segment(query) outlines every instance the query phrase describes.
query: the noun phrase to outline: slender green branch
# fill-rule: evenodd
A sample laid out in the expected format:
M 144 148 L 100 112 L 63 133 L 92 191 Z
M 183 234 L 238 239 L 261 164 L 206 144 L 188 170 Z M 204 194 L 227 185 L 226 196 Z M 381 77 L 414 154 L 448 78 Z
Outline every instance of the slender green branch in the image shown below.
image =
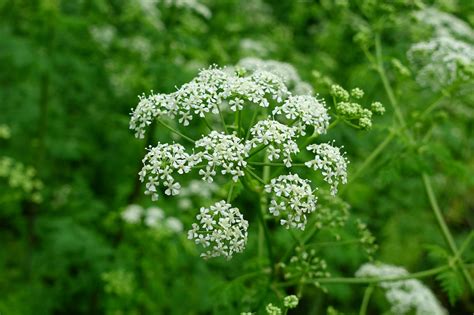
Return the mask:
M 392 140 L 395 136 L 396 132 L 392 130 L 392 131 L 389 132 L 385 138 L 371 153 L 364 161 L 362 164 L 355 172 L 350 178 L 349 182 L 343 189 L 342 187 L 342 191 L 344 191 L 348 185 L 357 179 L 362 173 L 370 164 L 371 166 L 373 162 L 385 148 Z
M 232 181 L 232 183 L 231 183 L 227 198 L 227 203 L 230 203 L 231 201 L 232 195 L 236 182 Z
M 247 160 L 249 159 L 258 153 L 266 148 L 269 144 L 263 145 L 263 144 L 261 145 L 254 150 L 254 151 L 250 153 L 248 157 L 245 159 Z
M 225 120 L 219 105 L 217 103 L 216 106 L 219 113 L 220 118 L 224 129 L 226 134 L 228 134 L 228 131 L 227 126 L 225 122 Z
M 211 131 L 215 130 L 214 129 L 210 124 L 205 116 L 204 118 L 203 116 L 203 120 L 207 128 Z
M 327 284 L 375 284 L 383 282 L 401 281 L 405 280 L 423 278 L 433 276 L 445 271 L 452 267 L 448 264 L 445 265 L 426 270 L 401 276 L 393 277 L 353 277 L 344 277 L 322 278 L 313 279 L 309 281 L 305 281 L 306 284 L 322 283 Z M 291 286 L 296 284 L 300 282 L 288 282 L 284 283 L 280 283 L 279 286 Z
M 369 285 L 366 289 L 364 293 L 363 299 L 359 313 L 359 315 L 366 315 L 368 306 L 370 299 L 371 296 L 374 290 L 374 286 L 373 285 Z
M 425 173 L 423 173 L 422 176 L 425 188 L 434 214 L 442 232 L 446 242 L 448 245 L 453 255 L 459 259 L 460 255 L 455 242 L 444 219 L 433 190 L 430 177 Z M 473 293 L 474 291 L 474 283 L 469 272 L 464 265 L 462 261 L 459 261 L 458 263 L 464 277 L 470 288 Z
M 190 142 L 195 143 L 195 140 L 194 140 L 187 136 L 183 134 L 179 131 L 168 125 L 160 120 L 157 120 L 157 122 L 163 126 L 168 129 L 172 132 L 176 134 L 189 141 Z
M 380 34 L 377 33 L 375 37 L 376 61 L 376 69 L 380 76 L 385 90 L 388 96 L 391 105 L 394 110 L 401 127 L 404 128 L 406 125 L 406 123 L 402 113 L 388 79 L 383 63 L 383 58 L 382 51 Z
M 287 166 L 283 163 L 270 163 L 272 162 L 267 163 L 263 162 L 258 162 L 250 161 L 247 163 L 251 165 L 266 166 Z M 303 163 L 292 163 L 292 167 L 305 167 L 307 166 Z
M 257 175 L 256 173 L 251 170 L 252 169 L 247 168 L 246 171 L 253 177 L 262 184 L 264 185 L 266 184 L 264 180 Z

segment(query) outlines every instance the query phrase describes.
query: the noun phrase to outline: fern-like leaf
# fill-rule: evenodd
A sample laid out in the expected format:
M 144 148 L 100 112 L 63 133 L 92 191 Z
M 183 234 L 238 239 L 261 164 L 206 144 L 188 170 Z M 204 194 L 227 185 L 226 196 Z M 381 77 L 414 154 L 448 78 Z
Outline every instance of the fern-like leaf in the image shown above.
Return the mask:
M 457 271 L 451 269 L 441 273 L 436 276 L 436 278 L 440 283 L 442 289 L 448 296 L 450 304 L 454 305 L 461 296 L 464 290 L 464 284 L 463 280 L 461 276 Z

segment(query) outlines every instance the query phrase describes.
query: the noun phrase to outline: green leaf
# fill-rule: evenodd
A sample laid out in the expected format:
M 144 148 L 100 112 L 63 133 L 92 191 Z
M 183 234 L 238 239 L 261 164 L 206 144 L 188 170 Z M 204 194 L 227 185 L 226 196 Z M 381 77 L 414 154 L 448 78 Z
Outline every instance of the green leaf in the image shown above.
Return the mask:
M 457 271 L 451 269 L 441 273 L 436 276 L 436 278 L 440 283 L 442 289 L 448 296 L 450 304 L 454 305 L 461 296 L 464 291 L 464 284 L 463 280 L 461 276 Z

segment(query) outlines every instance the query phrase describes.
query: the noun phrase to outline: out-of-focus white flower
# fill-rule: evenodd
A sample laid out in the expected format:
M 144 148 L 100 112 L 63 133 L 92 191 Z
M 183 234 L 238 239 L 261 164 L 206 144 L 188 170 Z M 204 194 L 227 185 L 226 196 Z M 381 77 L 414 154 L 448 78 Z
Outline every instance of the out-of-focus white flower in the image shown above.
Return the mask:
M 429 289 L 418 280 L 414 279 L 408 279 L 410 280 L 392 281 L 379 282 L 379 286 L 386 290 L 386 297 L 388 301 L 392 306 L 391 310 L 394 314 L 401 315 L 409 313 L 411 311 L 415 311 L 417 315 L 443 315 L 447 314 L 434 295 Z M 368 263 L 361 266 L 356 273 L 356 277 L 378 277 L 382 278 L 407 276 L 410 274 L 403 268 L 396 266 L 384 264 L 376 265 Z
M 182 222 L 178 219 L 174 217 L 167 217 L 165 221 L 165 226 L 172 231 L 176 233 L 182 232 L 183 230 L 183 226 Z
M 264 60 L 259 58 L 251 57 L 241 59 L 238 63 L 237 66 L 245 69 L 249 71 L 265 71 L 270 72 L 280 77 L 283 81 L 290 89 L 294 93 L 298 95 L 312 95 L 313 91 L 312 87 L 308 83 L 303 81 L 298 74 L 296 70 L 292 65 L 287 63 L 274 60 Z
M 247 239 L 247 235 L 248 223 L 237 208 L 232 208 L 231 205 L 222 200 L 216 203 L 208 208 L 202 207 L 199 213 L 196 217 L 199 223 L 193 223 L 192 229 L 188 231 L 188 239 L 193 240 L 197 244 L 203 246 L 207 251 L 201 254 L 202 257 L 207 258 L 223 256 L 229 259 L 236 253 L 242 252 L 245 247 Z
M 231 175 L 233 180 L 237 181 L 239 176 L 240 177 L 244 175 L 243 171 L 247 163 L 245 159 L 248 155 L 248 148 L 243 144 L 241 139 L 234 135 L 229 135 L 215 131 L 212 131 L 211 133 L 195 142 L 196 149 L 201 149 L 204 151 L 198 151 L 195 155 L 198 162 L 207 161 L 205 168 L 201 169 L 199 173 L 205 181 L 212 182 L 214 177 L 219 169 L 223 175 L 227 174 Z
M 134 204 L 130 204 L 132 205 L 128 205 L 122 212 L 121 215 L 122 219 L 128 223 L 134 224 L 139 223 L 143 215 L 144 210 L 141 206 Z
M 188 173 L 197 162 L 194 156 L 187 153 L 182 145 L 173 143 L 174 144 L 165 144 L 159 143 L 154 147 L 149 147 L 149 151 L 143 160 L 143 167 L 139 173 L 140 179 L 142 182 L 146 181 L 146 189 L 145 194 L 151 195 L 153 200 L 158 200 L 158 188 L 161 183 L 165 188 L 166 186 L 165 194 L 170 195 L 175 195 L 179 193 L 181 185 L 174 179 L 175 172 L 181 174 Z
M 92 37 L 99 46 L 103 49 L 108 49 L 114 39 L 116 34 L 116 30 L 114 26 L 110 25 L 105 25 L 103 26 L 93 26 L 90 28 L 90 32 Z
M 315 158 L 305 163 L 306 166 L 315 170 L 321 170 L 322 173 L 326 182 L 331 185 L 331 194 L 334 195 L 337 193 L 337 188 L 340 182 L 347 184 L 347 168 L 348 160 L 341 152 L 339 148 L 327 143 L 323 143 L 310 145 L 306 148 L 315 154 Z
M 269 212 L 275 216 L 280 218 L 280 223 L 287 228 L 296 228 L 304 230 L 307 220 L 306 215 L 316 210 L 316 205 L 317 199 L 313 194 L 309 180 L 302 179 L 296 174 L 291 174 L 287 175 L 282 175 L 276 178 L 273 178 L 270 183 L 265 186 L 265 191 L 271 195 L 271 199 L 269 208 Z
M 251 139 L 250 144 L 254 148 L 262 144 L 267 146 L 268 157 L 270 161 L 277 160 L 282 156 L 284 162 L 287 167 L 291 167 L 291 155 L 299 152 L 299 148 L 295 140 L 297 137 L 297 130 L 295 127 L 291 127 L 274 120 L 266 119 L 268 120 L 261 120 L 250 129 L 250 132 L 253 138 Z
M 247 54 L 256 55 L 262 57 L 268 54 L 269 50 L 267 46 L 263 42 L 248 38 L 245 38 L 240 41 L 239 46 L 240 49 L 242 54 Z
M 161 223 L 165 216 L 163 211 L 161 208 L 155 207 L 151 207 L 146 210 L 146 212 L 144 222 L 146 226 L 151 227 L 158 227 Z
M 474 32 L 470 25 L 457 17 L 451 14 L 437 10 L 436 8 L 431 7 L 415 12 L 415 16 L 418 21 L 423 24 L 427 25 L 431 27 L 433 31 L 433 35 L 436 37 L 443 37 L 447 36 L 456 38 L 461 40 L 474 41 Z
M 419 84 L 424 87 L 429 87 L 434 90 L 439 90 L 449 86 L 456 82 L 461 82 L 473 79 L 472 74 L 468 69 L 474 67 L 474 46 L 462 41 L 457 40 L 453 38 L 445 36 L 446 37 L 438 37 L 426 42 L 422 42 L 412 45 L 407 54 L 410 62 L 417 71 L 416 79 Z
M 305 130 L 306 126 L 314 127 L 316 133 L 321 134 L 325 134 L 329 124 L 329 117 L 324 100 L 319 100 L 315 97 L 307 95 L 301 96 L 290 96 L 283 105 L 275 107 L 272 113 L 275 115 L 283 114 L 287 119 L 296 120 L 295 126 L 297 127 L 301 135 L 306 135 Z
M 160 1 L 164 3 L 166 6 L 171 7 L 186 9 L 193 11 L 207 19 L 209 19 L 212 17 L 212 13 L 208 7 L 196 0 L 157 0 L 155 1 Z

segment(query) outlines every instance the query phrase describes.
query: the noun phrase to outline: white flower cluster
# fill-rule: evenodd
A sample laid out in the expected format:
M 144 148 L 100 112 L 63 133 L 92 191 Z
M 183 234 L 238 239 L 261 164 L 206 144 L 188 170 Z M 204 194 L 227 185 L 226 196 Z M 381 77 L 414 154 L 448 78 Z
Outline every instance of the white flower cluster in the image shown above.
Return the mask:
M 212 17 L 212 13 L 208 7 L 196 0 L 159 0 L 159 1 L 164 3 L 166 6 L 179 8 L 186 9 L 193 11 L 207 19 L 209 19 Z
M 130 224 L 138 224 L 142 222 L 149 228 L 165 228 L 173 232 L 177 233 L 182 232 L 183 228 L 182 222 L 177 218 L 170 216 L 165 218 L 165 213 L 161 208 L 155 207 L 150 207 L 145 209 L 139 205 L 131 204 L 126 207 L 121 213 L 121 216 L 124 221 Z
M 315 158 L 305 163 L 306 166 L 315 170 L 321 170 L 325 180 L 331 187 L 331 194 L 336 195 L 338 186 L 341 181 L 345 185 L 347 182 L 347 168 L 348 160 L 340 150 L 339 148 L 327 143 L 320 144 L 309 145 L 306 149 L 316 154 Z
M 297 228 L 304 230 L 307 220 L 306 215 L 311 213 L 316 210 L 317 199 L 314 195 L 310 185 L 310 180 L 302 179 L 296 174 L 290 174 L 288 175 L 282 175 L 276 178 L 273 178 L 265 187 L 265 191 L 272 195 L 269 208 L 269 212 L 275 216 L 280 218 L 280 223 L 287 228 Z
M 328 127 L 330 119 L 324 101 L 319 100 L 315 97 L 308 95 L 304 95 L 300 96 L 291 96 L 280 106 L 275 107 L 272 113 L 274 115 L 283 114 L 287 119 L 294 120 L 298 120 L 295 125 L 298 129 L 299 133 L 304 136 L 306 127 L 310 126 L 314 127 L 316 133 L 321 134 L 325 134 Z
M 296 70 L 293 66 L 287 63 L 277 61 L 273 60 L 263 60 L 259 58 L 251 57 L 241 59 L 236 66 L 246 69 L 248 71 L 267 71 L 272 73 L 280 77 L 289 88 L 297 95 L 312 94 L 313 92 L 311 85 L 301 79 Z
M 299 152 L 299 148 L 295 140 L 297 137 L 297 132 L 296 128 L 285 125 L 275 120 L 268 119 L 266 120 L 261 120 L 250 129 L 250 132 L 253 137 L 250 142 L 252 147 L 256 147 L 259 145 L 266 145 L 268 150 L 268 159 L 271 161 L 279 159 L 282 154 L 284 163 L 287 167 L 291 167 L 292 160 L 291 155 Z
M 444 12 L 438 10 L 438 9 L 432 7 L 415 12 L 415 18 L 421 23 L 430 26 L 432 29 L 434 37 L 452 37 L 463 40 L 470 41 L 474 41 L 474 32 L 470 25 L 457 17 L 451 14 Z
M 447 314 L 431 291 L 417 279 L 410 279 L 409 280 L 393 281 L 380 282 L 379 286 L 386 290 L 386 297 L 388 301 L 392 306 L 391 310 L 394 314 L 399 315 L 407 314 L 414 310 L 416 315 L 443 315 Z M 404 268 L 385 264 L 376 265 L 368 263 L 361 266 L 356 273 L 356 277 L 396 277 L 410 275 Z
M 248 157 L 248 147 L 242 143 L 242 140 L 234 135 L 229 135 L 216 131 L 212 131 L 210 134 L 202 138 L 195 143 L 196 148 L 202 148 L 203 152 L 197 152 L 195 155 L 196 160 L 200 162 L 207 161 L 205 168 L 199 171 L 199 175 L 203 176 L 203 180 L 204 180 L 210 183 L 213 182 L 213 178 L 216 174 L 216 168 L 221 168 L 222 175 L 229 174 L 232 176 L 233 181 L 237 181 L 239 177 L 244 176 L 244 171 L 243 171 L 247 164 L 244 158 Z
M 193 223 L 192 229 L 188 231 L 188 239 L 194 240 L 197 245 L 201 245 L 208 250 L 200 255 L 202 257 L 207 258 L 223 256 L 229 259 L 236 253 L 242 252 L 245 247 L 247 239 L 247 235 L 248 223 L 237 208 L 232 208 L 231 205 L 222 200 L 212 205 L 208 208 L 202 207 L 199 213 L 196 217 L 199 223 Z
M 170 144 L 165 144 L 159 143 L 154 147 L 150 147 L 148 152 L 143 160 L 143 167 L 139 173 L 140 181 L 144 182 L 146 179 L 146 189 L 145 194 L 150 195 L 154 201 L 158 199 L 158 191 L 157 189 L 161 182 L 165 188 L 166 186 L 165 195 L 176 195 L 180 192 L 181 185 L 177 182 L 173 176 L 176 171 L 179 174 L 188 173 L 191 169 L 198 161 L 196 157 L 185 152 L 185 148 L 181 145 L 176 143 Z
M 429 87 L 435 90 L 439 90 L 456 82 L 460 82 L 472 79 L 472 74 L 467 73 L 466 69 L 474 66 L 474 46 L 462 41 L 457 40 L 451 37 L 437 37 L 429 41 L 417 43 L 412 46 L 407 53 L 409 61 L 417 70 L 416 80 L 422 86 Z
M 152 94 L 147 97 L 141 95 L 139 104 L 131 114 L 130 129 L 134 130 L 136 137 L 143 138 L 145 128 L 150 125 L 153 120 L 163 116 L 171 118 L 178 116 L 178 121 L 186 127 L 196 114 L 203 118 L 208 113 L 219 114 L 220 107 L 227 100 L 232 111 L 242 111 L 245 101 L 264 107 L 269 107 L 269 99 L 281 103 L 289 93 L 286 86 L 280 77 L 272 73 L 264 71 L 257 71 L 248 76 L 239 76 L 232 72 L 212 66 L 208 69 L 201 70 L 196 78 L 185 84 L 175 92 L 170 94 Z

